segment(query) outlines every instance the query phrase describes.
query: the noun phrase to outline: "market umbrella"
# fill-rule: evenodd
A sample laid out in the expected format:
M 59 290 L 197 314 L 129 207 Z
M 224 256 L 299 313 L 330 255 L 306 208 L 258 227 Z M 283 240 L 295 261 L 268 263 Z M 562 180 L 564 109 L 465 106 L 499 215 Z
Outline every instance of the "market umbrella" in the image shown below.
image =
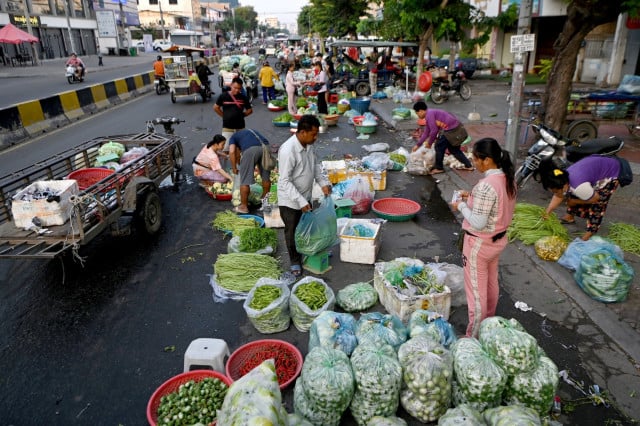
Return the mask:
M 34 43 L 39 42 L 39 38 L 36 37 L 16 27 L 12 24 L 9 23 L 0 30 L 0 43 L 19 44 L 25 42 Z

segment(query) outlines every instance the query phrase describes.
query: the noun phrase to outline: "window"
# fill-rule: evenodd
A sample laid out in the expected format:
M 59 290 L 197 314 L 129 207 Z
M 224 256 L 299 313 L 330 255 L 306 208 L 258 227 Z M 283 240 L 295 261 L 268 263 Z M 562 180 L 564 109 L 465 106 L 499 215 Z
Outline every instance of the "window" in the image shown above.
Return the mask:
M 169 0 L 169 4 L 172 5 L 176 5 L 178 4 L 178 0 Z
M 152 5 L 158 5 L 158 0 L 149 0 L 149 4 Z

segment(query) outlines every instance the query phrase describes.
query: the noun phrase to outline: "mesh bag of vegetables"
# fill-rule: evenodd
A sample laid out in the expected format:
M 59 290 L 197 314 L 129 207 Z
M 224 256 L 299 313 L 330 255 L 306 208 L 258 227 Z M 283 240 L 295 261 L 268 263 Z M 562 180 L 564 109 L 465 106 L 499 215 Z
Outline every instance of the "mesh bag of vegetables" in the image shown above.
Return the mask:
M 120 143 L 110 141 L 100 146 L 98 150 L 98 156 L 104 156 L 112 154 L 117 155 L 119 159 L 124 154 L 126 150 L 124 145 Z
M 289 300 L 290 313 L 295 327 L 300 331 L 305 332 L 309 330 L 314 319 L 318 317 L 323 311 L 332 310 L 335 303 L 335 297 L 332 289 L 321 279 L 309 276 L 300 280 L 293 286 Z
M 303 213 L 295 231 L 295 240 L 296 248 L 300 253 L 311 256 L 321 252 L 327 248 L 339 242 L 337 231 L 337 218 L 335 210 L 335 205 L 332 197 L 326 197 L 322 199 L 319 207 L 309 212 Z
M 501 426 L 506 425 L 529 426 L 541 426 L 541 422 L 539 417 L 533 409 L 527 407 L 515 405 L 508 406 L 501 406 L 489 409 L 483 412 L 483 416 L 485 421 L 488 426 Z
M 368 422 L 367 426 L 408 426 L 405 420 L 401 418 L 394 416 L 389 416 L 385 417 L 381 416 L 374 416 Z
M 574 274 L 574 278 L 582 290 L 592 298 L 598 301 L 607 303 L 620 302 L 626 300 L 629 288 L 633 281 L 634 271 L 629 265 L 612 251 L 606 248 L 602 248 L 581 256 L 580 265 Z
M 288 416 L 288 425 L 291 426 L 315 426 L 311 422 L 307 420 L 302 416 L 296 413 L 289 413 Z
M 412 338 L 421 334 L 425 334 L 441 344 L 448 349 L 457 339 L 453 327 L 441 314 L 432 311 L 419 309 L 411 314 L 409 321 L 409 336 Z
M 454 403 L 468 403 L 480 411 L 500 404 L 502 394 L 506 384 L 507 376 L 503 369 L 496 364 L 475 338 L 465 338 L 457 341 L 451 348 L 453 359 L 455 386 L 453 394 Z
M 362 314 L 358 321 L 356 329 L 356 334 L 359 344 L 370 343 L 378 345 L 389 344 L 396 349 L 407 340 L 407 330 L 400 319 L 396 316 L 392 315 L 387 315 L 376 312 Z
M 290 291 L 286 282 L 267 278 L 260 278 L 251 290 L 243 304 L 243 307 L 250 321 L 253 325 L 260 333 L 267 334 L 280 332 L 286 330 L 289 326 L 290 322 L 289 309 L 289 303 Z
M 232 384 L 226 395 L 221 408 L 218 412 L 217 422 L 218 426 L 261 424 L 267 424 L 275 426 L 287 426 L 287 414 L 282 403 L 282 398 L 276 374 L 274 361 L 270 359 L 265 361 L 237 381 Z
M 392 415 L 397 411 L 399 400 L 399 395 L 402 382 L 402 370 L 396 353 L 393 347 L 386 345 L 379 346 L 370 344 L 362 344 L 357 346 L 351 357 L 351 363 L 356 383 L 355 392 L 350 405 L 350 410 L 354 418 L 359 425 L 368 425 L 371 418 L 377 415 L 385 416 Z
M 541 259 L 546 260 L 557 261 L 562 255 L 567 248 L 568 242 L 560 237 L 553 235 L 551 236 L 547 236 L 540 238 L 535 242 L 534 247 L 536 253 Z
M 524 405 L 535 410 L 541 416 L 546 415 L 552 407 L 559 380 L 558 369 L 554 362 L 546 356 L 540 356 L 537 367 L 533 372 L 520 374 L 515 375 L 509 378 L 503 397 L 506 403 L 512 405 Z
M 330 311 L 323 311 L 311 324 L 308 349 L 310 350 L 318 346 L 325 346 L 340 350 L 350 356 L 358 343 L 355 335 L 356 321 L 354 317 L 350 314 Z
M 491 358 L 510 375 L 531 371 L 535 368 L 539 357 L 538 345 L 536 339 L 525 331 L 521 330 L 521 325 L 515 321 L 510 321 L 500 317 L 491 317 L 484 320 L 480 325 L 479 340 L 482 345 Z M 491 320 L 485 325 L 486 320 Z
M 438 419 L 438 426 L 485 426 L 486 424 L 480 411 L 467 404 L 457 405 L 455 408 L 449 408 L 445 414 Z
M 281 271 L 277 260 L 270 256 L 251 253 L 228 253 L 230 254 L 219 254 L 214 267 L 214 274 L 210 281 L 214 291 L 214 300 L 219 301 L 223 301 L 228 299 L 237 300 L 244 300 L 249 292 L 260 278 L 270 278 L 275 279 L 279 278 Z
M 324 426 L 339 425 L 343 413 L 349 405 L 355 388 L 355 382 L 350 360 L 344 352 L 326 347 L 318 346 L 310 351 L 306 357 L 300 376 L 296 381 L 294 392 L 294 410 L 316 426 Z
M 365 310 L 375 305 L 378 300 L 378 295 L 373 286 L 366 282 L 361 282 L 357 283 L 351 284 L 338 291 L 336 298 L 336 302 L 339 307 L 348 312 L 357 312 Z
M 451 383 L 453 372 L 453 364 L 450 352 L 441 345 L 428 337 L 422 335 L 411 339 L 401 345 L 398 351 L 398 356 L 403 372 L 403 379 L 407 388 L 402 390 L 400 400 L 401 404 L 410 415 L 425 423 L 436 421 L 449 408 L 451 401 Z

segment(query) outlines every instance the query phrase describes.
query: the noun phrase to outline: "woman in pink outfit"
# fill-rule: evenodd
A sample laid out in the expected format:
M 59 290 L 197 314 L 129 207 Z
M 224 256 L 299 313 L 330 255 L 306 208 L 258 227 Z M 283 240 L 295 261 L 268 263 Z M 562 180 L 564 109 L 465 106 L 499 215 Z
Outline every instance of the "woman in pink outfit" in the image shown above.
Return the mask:
M 473 159 L 476 170 L 484 174 L 483 178 L 475 185 L 470 194 L 465 191 L 461 192 L 462 201 L 452 203 L 452 209 L 460 211 L 464 218 L 462 229 L 465 234 L 462 255 L 469 322 L 466 332 L 466 337 L 477 337 L 481 321 L 488 317 L 495 315 L 499 292 L 498 274 L 499 258 L 507 243 L 506 232 L 512 220 L 516 201 L 516 187 L 514 177 L 514 165 L 508 152 L 502 149 L 496 140 L 491 138 L 485 138 L 476 142 L 473 147 Z

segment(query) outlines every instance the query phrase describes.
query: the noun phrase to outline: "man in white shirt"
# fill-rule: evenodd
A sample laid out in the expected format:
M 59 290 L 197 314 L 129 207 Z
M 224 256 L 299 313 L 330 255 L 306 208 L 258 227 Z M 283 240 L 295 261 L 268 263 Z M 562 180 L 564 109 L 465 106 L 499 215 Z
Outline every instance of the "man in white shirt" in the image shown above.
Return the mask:
M 304 115 L 298 122 L 297 132 L 286 141 L 279 149 L 278 158 L 279 176 L 277 194 L 281 217 L 285 225 L 284 232 L 291 265 L 290 270 L 296 277 L 301 275 L 302 255 L 297 251 L 295 243 L 295 231 L 303 212 L 312 211 L 311 198 L 314 181 L 320 185 L 325 196 L 329 196 L 331 192 L 330 182 L 323 173 L 321 163 L 317 158 L 313 145 L 317 139 L 320 123 L 316 116 Z

